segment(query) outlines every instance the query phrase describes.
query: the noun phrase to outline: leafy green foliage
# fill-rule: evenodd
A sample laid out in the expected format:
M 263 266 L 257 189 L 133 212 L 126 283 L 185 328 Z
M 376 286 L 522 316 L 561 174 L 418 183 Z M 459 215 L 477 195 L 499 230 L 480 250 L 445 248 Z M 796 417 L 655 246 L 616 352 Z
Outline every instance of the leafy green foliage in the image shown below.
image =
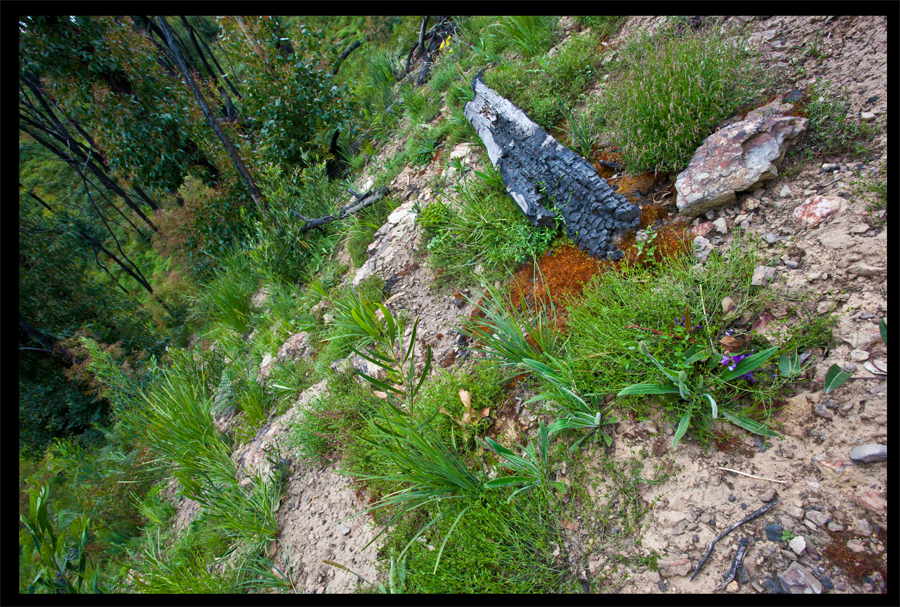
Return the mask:
M 519 474 L 508 476 L 498 477 L 485 483 L 485 488 L 491 489 L 521 483 L 525 485 L 518 489 L 506 499 L 511 502 L 519 493 L 537 488 L 547 491 L 553 488 L 560 492 L 565 492 L 565 484 L 560 481 L 550 481 L 551 470 L 548 457 L 549 435 L 549 429 L 541 419 L 536 445 L 533 441 L 526 446 L 521 457 L 489 437 L 484 439 L 489 448 L 502 458 L 504 465 Z
M 761 81 L 752 58 L 745 56 L 743 39 L 734 32 L 711 30 L 679 35 L 663 32 L 651 37 L 644 32 L 632 43 L 620 50 L 622 58 L 615 78 L 611 79 L 601 102 L 608 126 L 632 173 L 647 170 L 676 171 L 686 166 L 700 142 L 713 131 L 713 126 L 758 94 Z
M 543 16 L 501 16 L 495 26 L 498 30 L 499 35 L 508 38 L 512 46 L 518 50 L 524 57 L 532 57 L 547 52 L 553 43 L 555 25 L 558 18 Z

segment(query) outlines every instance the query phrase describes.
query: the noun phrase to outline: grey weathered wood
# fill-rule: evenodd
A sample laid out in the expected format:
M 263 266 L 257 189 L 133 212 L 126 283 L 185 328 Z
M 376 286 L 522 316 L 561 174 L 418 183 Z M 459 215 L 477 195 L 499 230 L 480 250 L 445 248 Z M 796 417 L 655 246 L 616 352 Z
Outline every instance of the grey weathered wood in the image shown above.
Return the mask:
M 615 192 L 587 161 L 561 144 L 527 116 L 524 112 L 484 83 L 481 69 L 472 80 L 475 98 L 464 106 L 464 114 L 485 144 L 490 160 L 501 176 L 507 191 L 535 226 L 552 226 L 557 215 L 550 207 L 555 207 L 564 221 L 568 235 L 581 248 L 596 257 L 621 258 L 623 253 L 614 246 L 625 232 L 635 229 L 639 223 L 640 209 Z

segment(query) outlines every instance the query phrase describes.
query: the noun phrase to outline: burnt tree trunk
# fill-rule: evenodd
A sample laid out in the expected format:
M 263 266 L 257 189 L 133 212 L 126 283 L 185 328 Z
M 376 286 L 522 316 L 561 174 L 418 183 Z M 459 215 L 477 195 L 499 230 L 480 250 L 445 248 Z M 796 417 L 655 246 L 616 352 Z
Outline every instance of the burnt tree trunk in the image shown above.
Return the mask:
M 561 144 L 527 117 L 524 112 L 484 83 L 481 69 L 471 82 L 476 97 L 465 105 L 464 114 L 485 144 L 491 162 L 501 176 L 509 194 L 535 226 L 552 226 L 557 216 L 548 206 L 555 209 L 562 217 L 568 235 L 578 247 L 595 257 L 619 260 L 624 254 L 614 246 L 626 232 L 634 230 L 639 224 L 640 208 L 615 192 L 587 161 Z
M 347 190 L 354 195 L 355 201 L 333 213 L 320 218 L 312 219 L 305 217 L 295 210 L 291 212 L 306 223 L 300 229 L 300 233 L 319 228 L 331 222 L 343 219 L 368 207 L 383 199 L 390 191 L 387 185 L 382 187 L 374 191 L 368 191 L 363 194 L 356 192 L 351 189 Z

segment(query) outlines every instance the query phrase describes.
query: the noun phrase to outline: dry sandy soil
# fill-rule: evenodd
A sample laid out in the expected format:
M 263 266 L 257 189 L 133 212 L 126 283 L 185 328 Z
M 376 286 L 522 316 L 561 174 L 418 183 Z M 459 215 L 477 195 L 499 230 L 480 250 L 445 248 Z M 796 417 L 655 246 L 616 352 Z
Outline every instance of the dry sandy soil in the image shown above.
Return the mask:
M 741 431 L 731 443 L 704 453 L 696 442 L 687 439 L 671 450 L 672 429 L 661 418 L 636 420 L 621 416 L 608 456 L 623 461 L 645 451 L 645 477 L 659 464 L 672 472 L 665 484 L 641 485 L 641 503 L 652 506 L 643 519 L 640 535 L 622 540 L 593 525 L 588 514 L 565 521 L 570 567 L 580 578 L 595 581 L 594 590 L 627 593 L 712 593 L 731 564 L 741 536 L 749 539 L 743 572 L 722 592 L 756 594 L 797 560 L 832 593 L 884 592 L 886 581 L 886 518 L 887 462 L 856 463 L 848 455 L 854 446 L 887 442 L 886 377 L 866 370 L 864 362 L 886 361 L 886 347 L 879 337 L 878 321 L 886 316 L 887 223 L 884 213 L 868 213 L 866 202 L 854 191 L 853 182 L 876 171 L 880 162 L 886 162 L 887 28 L 885 17 L 772 17 L 739 18 L 748 33 L 764 42 L 764 65 L 783 74 L 779 93 L 805 88 L 814 80 L 828 80 L 849 90 L 853 112 L 874 112 L 879 131 L 870 158 L 835 157 L 811 161 L 788 158 L 779 176 L 752 192 L 740 193 L 735 204 L 694 222 L 724 218 L 729 232 L 706 235 L 720 251 L 731 244 L 737 220 L 762 237 L 770 235 L 767 256 L 778 260 L 771 288 L 787 293 L 813 293 L 818 313 L 833 309 L 840 318 L 831 348 L 817 359 L 814 376 L 821 379 L 830 365 L 855 363 L 854 379 L 826 397 L 820 383 L 808 384 L 775 415 L 786 433 L 763 449 L 759 440 Z M 344 520 L 365 507 L 347 477 L 334 473 L 340 463 L 311 469 L 293 460 L 288 491 L 277 517 L 283 528 L 272 553 L 299 592 L 352 592 L 359 582 L 352 574 L 321 562 L 334 559 L 374 582 L 376 545 L 361 549 L 375 534 L 366 516 Z M 407 167 L 391 185 L 404 202 L 379 232 L 369 261 L 348 282 L 374 272 L 392 281 L 390 307 L 420 317 L 419 335 L 434 349 L 436 362 L 450 369 L 461 364 L 454 356 L 457 319 L 473 309 L 454 294 L 432 292 L 433 276 L 422 259 L 420 230 L 409 211 L 416 200 L 426 205 L 433 196 L 428 183 L 447 163 L 418 171 Z M 322 385 L 303 395 L 295 408 L 263 429 L 252 444 L 239 447 L 234 456 L 245 468 L 266 463 L 261 450 L 278 445 L 287 423 Z M 799 228 L 790 217 L 794 209 L 814 194 L 842 197 L 839 214 L 812 229 Z M 779 503 L 763 515 L 722 539 L 694 581 L 688 579 L 713 537 L 766 503 L 773 489 Z M 663 17 L 631 17 L 609 43 L 658 28 Z M 764 526 L 775 523 L 805 540 L 805 550 L 767 539 Z M 610 550 L 634 557 L 658 556 L 659 572 L 645 565 L 613 568 Z M 477 145 L 459 150 L 470 167 L 486 162 Z M 191 505 L 184 500 L 178 521 L 182 524 L 191 517 Z M 774 318 L 790 317 L 787 304 L 771 309 Z M 396 152 L 403 141 L 382 148 L 380 160 Z M 535 417 L 525 411 L 519 426 L 534 428 Z M 838 172 L 821 172 L 822 162 L 839 165 Z

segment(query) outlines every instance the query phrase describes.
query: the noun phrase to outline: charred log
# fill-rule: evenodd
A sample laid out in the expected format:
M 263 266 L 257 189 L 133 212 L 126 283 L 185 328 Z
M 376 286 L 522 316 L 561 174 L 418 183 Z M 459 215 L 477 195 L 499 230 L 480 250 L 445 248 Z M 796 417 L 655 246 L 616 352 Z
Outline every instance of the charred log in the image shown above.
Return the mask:
M 616 260 L 624 255 L 615 245 L 626 232 L 633 230 L 639 225 L 640 208 L 615 192 L 587 161 L 561 144 L 527 117 L 524 112 L 484 83 L 481 69 L 471 82 L 476 97 L 464 106 L 464 114 L 485 144 L 491 162 L 500 174 L 509 194 L 535 226 L 550 226 L 556 221 L 557 214 L 547 206 L 554 207 L 565 224 L 567 234 L 577 246 L 591 255 Z
M 338 145 L 338 139 L 341 131 L 336 130 L 331 139 L 329 147 L 330 156 L 326 161 L 326 173 L 330 180 L 338 179 L 348 174 L 349 170 L 349 162 L 346 154 L 342 148 Z

